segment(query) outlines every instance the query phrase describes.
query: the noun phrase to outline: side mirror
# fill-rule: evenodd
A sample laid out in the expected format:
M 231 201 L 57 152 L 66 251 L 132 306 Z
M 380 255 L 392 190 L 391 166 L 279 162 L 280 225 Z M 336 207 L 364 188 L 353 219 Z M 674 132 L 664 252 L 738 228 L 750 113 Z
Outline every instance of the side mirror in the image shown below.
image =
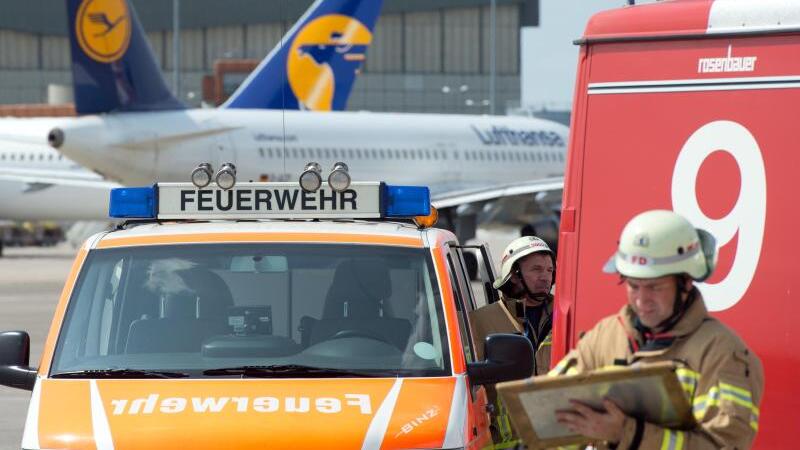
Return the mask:
M 513 334 L 498 334 L 487 335 L 484 345 L 485 360 L 468 364 L 467 371 L 470 380 L 473 385 L 484 385 L 526 378 L 530 377 L 533 373 L 534 367 L 534 353 L 532 345 L 526 337 Z
M 37 373 L 36 369 L 29 367 L 30 347 L 30 337 L 25 331 L 10 331 L 0 333 L 0 384 L 10 387 L 29 390 L 33 389 L 35 382 Z

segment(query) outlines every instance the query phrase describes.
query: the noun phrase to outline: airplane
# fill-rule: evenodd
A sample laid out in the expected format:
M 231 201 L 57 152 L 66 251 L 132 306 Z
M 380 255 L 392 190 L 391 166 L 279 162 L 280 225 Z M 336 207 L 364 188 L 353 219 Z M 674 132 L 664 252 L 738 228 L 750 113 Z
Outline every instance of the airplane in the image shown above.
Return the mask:
M 45 123 L 29 118 L 13 126 L 14 133 L 49 145 L 107 179 L 125 185 L 148 184 L 158 181 L 184 181 L 199 162 L 208 162 L 218 169 L 223 163 L 234 163 L 239 180 L 294 180 L 309 160 L 329 167 L 336 161 L 346 161 L 354 180 L 379 179 L 392 183 L 429 184 L 435 195 L 482 189 L 483 201 L 503 195 L 498 181 L 523 184 L 515 188 L 518 194 L 537 192 L 562 184 L 568 128 L 555 122 L 521 117 L 327 111 L 327 105 L 339 106 L 340 82 L 329 65 L 316 65 L 322 54 L 354 54 L 351 59 L 360 60 L 381 2 L 347 0 L 317 1 L 290 31 L 291 38 L 270 53 L 285 63 L 285 70 L 274 74 L 263 62 L 219 109 L 186 109 L 168 90 L 131 8 L 130 21 L 121 22 L 122 29 L 109 33 L 104 45 L 92 46 L 93 32 L 82 30 L 79 13 L 98 14 L 105 4 L 98 2 L 81 11 L 79 0 L 68 0 L 76 110 L 84 116 Z M 264 94 L 266 77 L 283 81 L 282 99 Z M 334 45 L 334 51 L 310 53 L 308 45 Z M 336 7 L 355 12 L 349 17 L 328 14 Z M 337 61 L 334 66 L 352 69 L 353 65 Z M 281 111 L 263 109 L 280 103 Z M 130 26 L 130 35 L 114 36 L 125 31 Z M 0 123 L 0 134 L 7 129 Z M 370 20 L 359 18 L 368 13 Z
M 226 107 L 245 108 L 264 108 L 316 110 L 340 110 L 346 108 L 346 102 L 366 53 L 381 5 L 379 1 L 343 1 L 317 0 L 280 42 L 293 42 L 296 34 L 303 33 L 303 41 L 297 50 L 298 58 L 290 65 L 291 46 L 278 44 L 244 82 L 249 86 L 231 95 Z M 107 201 L 110 189 L 119 185 L 84 167 L 55 150 L 47 142 L 43 132 L 62 123 L 48 118 L 26 119 L 0 119 L 0 198 L 0 218 L 8 220 L 108 220 Z M 83 71 L 85 60 L 73 60 L 78 114 L 112 113 L 116 111 L 185 108 L 169 92 L 145 41 L 133 10 L 128 14 L 117 14 L 88 6 L 80 26 L 71 30 L 73 38 L 82 32 L 82 37 L 73 40 L 72 53 L 82 52 L 100 59 L 106 58 L 103 47 L 93 50 L 90 43 L 102 38 L 113 44 L 117 27 L 122 38 L 130 34 L 127 51 L 131 52 L 129 69 L 137 71 L 136 90 L 125 79 L 116 84 L 108 83 L 113 73 L 95 73 L 98 78 L 85 77 Z M 290 84 L 285 72 L 295 65 L 306 63 L 303 54 L 308 54 L 320 68 L 329 65 L 332 71 L 316 78 L 308 76 Z M 76 9 L 86 2 L 68 2 L 74 24 Z M 106 89 L 95 89 L 86 85 L 102 79 Z M 327 97 L 314 96 L 314 89 L 330 92 Z M 337 31 L 339 27 L 349 27 L 347 32 Z M 336 80 L 332 87 L 324 84 L 331 80 Z M 64 201 L 81 198 L 80 202 Z

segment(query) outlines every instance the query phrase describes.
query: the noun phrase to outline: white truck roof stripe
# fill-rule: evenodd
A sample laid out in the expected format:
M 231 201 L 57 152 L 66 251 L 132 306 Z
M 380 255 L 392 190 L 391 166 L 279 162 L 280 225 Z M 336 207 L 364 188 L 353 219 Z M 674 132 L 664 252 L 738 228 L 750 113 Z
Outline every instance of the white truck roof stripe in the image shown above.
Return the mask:
M 800 28 L 800 11 L 795 0 L 717 0 L 712 4 L 709 14 L 707 34 L 766 31 L 774 31 L 784 29 L 795 29 Z

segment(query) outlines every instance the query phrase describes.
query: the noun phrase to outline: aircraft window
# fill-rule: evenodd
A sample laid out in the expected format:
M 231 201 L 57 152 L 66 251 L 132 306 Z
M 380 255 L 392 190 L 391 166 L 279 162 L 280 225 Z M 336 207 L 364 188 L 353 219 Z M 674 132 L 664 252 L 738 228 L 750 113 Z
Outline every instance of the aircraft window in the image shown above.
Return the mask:
M 522 161 L 522 158 L 521 153 L 517 152 L 513 152 L 512 155 L 516 160 L 517 161 Z
M 6 154 L 4 153 L 2 154 L 0 154 L 0 160 L 4 160 L 2 161 L 6 160 Z
M 326 149 L 328 148 L 324 149 L 324 156 L 326 159 L 330 159 L 331 158 L 331 154 L 330 149 Z
M 39 161 L 43 161 L 44 157 L 44 154 L 40 153 L 38 156 Z
M 563 153 L 558 153 L 558 159 L 561 163 L 562 162 L 564 161 L 564 157 Z
M 58 157 L 58 159 L 59 161 L 63 159 L 63 155 L 59 154 Z
M 524 161 L 529 161 L 529 154 L 526 152 L 524 152 L 521 154 Z
M 258 148 L 259 154 L 262 158 L 266 155 L 265 154 L 264 149 L 260 147 Z
M 301 149 L 303 148 L 299 149 L 299 153 L 300 157 L 304 159 L 306 158 L 306 154 L 305 149 Z
M 53 157 L 53 154 L 49 154 L 48 156 L 48 160 L 52 161 Z
M 13 154 L 10 154 L 10 160 L 14 161 L 16 158 L 15 154 L 11 153 Z
M 360 149 L 357 149 L 355 150 L 356 156 L 359 159 L 363 158 L 362 157 L 362 153 Z
M 537 152 L 536 155 L 537 161 L 542 162 L 543 160 L 542 154 L 541 152 Z
M 459 154 L 457 151 L 453 151 L 453 159 L 459 159 Z M 443 159 L 447 159 L 447 155 L 448 153 L 449 152 L 445 151 L 443 153 Z
M 439 151 L 437 150 L 433 150 L 432 155 L 432 156 L 434 160 L 438 160 L 439 158 Z
M 379 149 L 378 152 L 381 159 L 385 159 L 385 150 L 383 149 Z
M 551 161 L 550 154 L 549 152 L 544 152 L 544 155 L 545 161 L 549 162 Z
M 273 149 L 268 147 L 267 152 L 269 158 L 273 158 L 274 156 Z
M 431 153 L 430 150 L 426 149 L 424 150 L 425 158 L 428 159 L 432 159 Z

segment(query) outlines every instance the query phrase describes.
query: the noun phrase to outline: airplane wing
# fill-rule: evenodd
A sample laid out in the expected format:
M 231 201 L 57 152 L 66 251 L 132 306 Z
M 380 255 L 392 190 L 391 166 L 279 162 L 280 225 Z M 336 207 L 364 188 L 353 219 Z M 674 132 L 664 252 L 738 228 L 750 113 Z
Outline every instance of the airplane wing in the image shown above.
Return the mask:
M 432 205 L 438 209 L 448 208 L 460 205 L 526 194 L 553 191 L 563 189 L 564 183 L 563 177 L 545 178 L 544 179 L 503 184 L 499 184 L 495 186 L 447 192 L 432 196 L 431 201 Z
M 66 174 L 62 171 L 32 170 L 0 168 L 0 181 L 23 183 L 27 185 L 25 192 L 32 192 L 55 186 L 65 186 L 100 189 L 109 189 L 121 186 L 117 183 L 108 181 L 93 173 L 82 173 Z

